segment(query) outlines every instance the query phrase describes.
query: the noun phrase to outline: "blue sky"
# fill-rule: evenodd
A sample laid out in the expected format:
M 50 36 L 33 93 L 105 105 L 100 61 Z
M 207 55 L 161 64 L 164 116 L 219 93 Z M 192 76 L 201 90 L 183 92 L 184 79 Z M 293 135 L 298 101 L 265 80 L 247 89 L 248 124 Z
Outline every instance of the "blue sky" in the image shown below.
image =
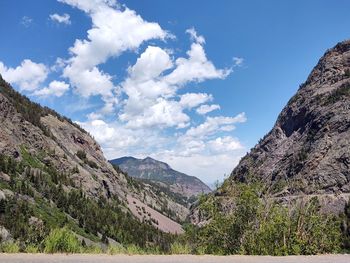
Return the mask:
M 273 125 L 278 114 L 326 50 L 350 36 L 350 2 L 345 0 L 329 1 L 320 0 L 310 1 L 215 1 L 183 0 L 173 1 L 151 0 L 146 1 L 128 0 L 121 1 L 107 0 L 40 0 L 32 1 L 0 0 L 0 22 L 0 72 L 15 88 L 35 101 L 52 108 L 78 122 L 94 136 L 102 146 L 107 158 L 113 158 L 129 155 L 140 157 L 150 156 L 168 162 L 176 169 L 199 177 L 209 183 L 230 172 L 240 159 Z

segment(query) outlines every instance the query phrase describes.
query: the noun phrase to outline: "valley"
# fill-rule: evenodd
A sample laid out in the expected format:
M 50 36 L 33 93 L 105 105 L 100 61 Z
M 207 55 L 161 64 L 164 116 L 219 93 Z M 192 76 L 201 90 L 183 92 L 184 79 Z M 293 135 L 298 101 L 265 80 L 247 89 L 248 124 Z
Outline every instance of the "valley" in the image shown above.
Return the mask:
M 0 5 L 2 19 L 0 49 L 0 262 L 18 263 L 25 262 L 142 262 L 149 263 L 244 262 L 248 263 L 281 262 L 350 262 L 350 15 L 350 2 L 316 1 L 183 1 L 59 0 L 31 1 L 1 0 Z M 216 182 L 212 190 L 207 182 Z

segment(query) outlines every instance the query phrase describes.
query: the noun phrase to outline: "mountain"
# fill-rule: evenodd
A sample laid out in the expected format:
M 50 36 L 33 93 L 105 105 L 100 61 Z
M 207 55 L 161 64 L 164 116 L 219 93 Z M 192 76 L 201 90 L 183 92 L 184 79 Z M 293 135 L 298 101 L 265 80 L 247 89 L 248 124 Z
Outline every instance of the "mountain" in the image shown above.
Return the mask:
M 51 230 L 65 225 L 86 242 L 100 242 L 108 239 L 124 244 L 135 244 L 140 246 L 155 245 L 161 248 L 169 247 L 170 233 L 179 233 L 183 231 L 181 225 L 173 220 L 181 221 L 185 219 L 188 213 L 188 209 L 157 188 L 137 182 L 114 167 L 105 159 L 99 145 L 89 134 L 76 124 L 52 110 L 34 103 L 18 93 L 0 76 L 0 236 L 0 240 L 10 238 L 26 243 L 30 239 L 40 243 Z M 36 227 L 41 231 L 35 231 Z
M 119 166 L 121 170 L 122 170 L 132 177 L 140 179 L 153 181 L 158 183 L 158 185 L 168 187 L 170 191 L 179 194 L 187 199 L 198 195 L 203 193 L 207 193 L 211 192 L 211 189 L 199 179 L 174 170 L 166 163 L 156 160 L 150 157 L 143 159 L 139 159 L 132 157 L 122 157 L 114 160 L 110 160 L 111 163 Z
M 322 205 L 327 211 L 334 212 L 343 211 L 344 206 L 350 195 L 350 40 L 339 43 L 325 53 L 306 80 L 300 87 L 296 94 L 292 97 L 279 115 L 277 120 L 271 131 L 245 156 L 241 160 L 223 185 L 214 195 L 229 202 L 230 195 L 235 184 L 240 183 L 250 184 L 254 182 L 260 182 L 264 187 L 264 193 L 271 198 L 277 199 L 283 202 L 288 202 L 294 199 L 318 196 Z

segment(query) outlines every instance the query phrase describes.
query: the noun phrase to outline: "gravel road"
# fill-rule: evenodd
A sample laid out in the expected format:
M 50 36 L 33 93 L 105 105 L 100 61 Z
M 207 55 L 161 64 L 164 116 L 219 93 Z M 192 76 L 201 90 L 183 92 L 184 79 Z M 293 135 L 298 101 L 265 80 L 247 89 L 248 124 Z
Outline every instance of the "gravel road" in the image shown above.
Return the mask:
M 292 256 L 282 257 L 260 256 L 197 256 L 188 255 L 154 256 L 150 255 L 144 256 L 139 256 L 117 255 L 113 256 L 107 255 L 83 255 L 79 254 L 75 255 L 69 255 L 57 254 L 53 255 L 41 254 L 0 254 L 0 262 L 3 263 L 97 263 L 158 263 L 226 263 L 302 263 L 350 263 L 350 255 L 332 255 L 310 256 Z

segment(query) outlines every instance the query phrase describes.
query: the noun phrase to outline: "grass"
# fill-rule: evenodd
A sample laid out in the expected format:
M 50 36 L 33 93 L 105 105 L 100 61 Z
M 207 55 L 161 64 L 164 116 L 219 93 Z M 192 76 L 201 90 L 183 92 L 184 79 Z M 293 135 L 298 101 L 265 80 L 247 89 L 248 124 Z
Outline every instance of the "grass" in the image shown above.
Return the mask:
M 27 150 L 24 145 L 22 145 L 20 146 L 21 152 L 21 154 L 24 162 L 31 167 L 36 168 L 42 168 L 43 165 L 42 164 L 39 160 L 30 154 Z
M 38 253 L 40 252 L 38 247 L 34 245 L 33 245 L 30 244 L 26 246 L 25 251 L 26 253 L 30 253 L 35 254 L 33 253 Z
M 83 247 L 82 253 L 93 254 L 102 254 L 103 252 L 102 248 L 100 246 L 96 245 L 90 245 L 92 246 L 88 246 L 84 248 Z
M 18 253 L 20 252 L 20 248 L 18 244 L 19 243 L 9 242 L 5 242 L 0 244 L 0 252 L 7 253 Z
M 61 229 L 55 229 L 51 231 L 49 235 L 45 238 L 44 242 L 45 246 L 44 252 L 47 253 L 63 253 L 61 252 L 70 253 L 81 253 L 83 249 L 83 248 L 80 242 L 76 236 L 72 231 L 65 227 Z
M 126 254 L 126 250 L 123 246 L 119 245 L 110 245 L 107 250 L 107 254 L 112 255 L 122 254 Z
M 187 244 L 183 244 L 176 242 L 171 245 L 171 254 L 179 255 L 180 254 L 191 254 L 191 249 L 189 245 Z

